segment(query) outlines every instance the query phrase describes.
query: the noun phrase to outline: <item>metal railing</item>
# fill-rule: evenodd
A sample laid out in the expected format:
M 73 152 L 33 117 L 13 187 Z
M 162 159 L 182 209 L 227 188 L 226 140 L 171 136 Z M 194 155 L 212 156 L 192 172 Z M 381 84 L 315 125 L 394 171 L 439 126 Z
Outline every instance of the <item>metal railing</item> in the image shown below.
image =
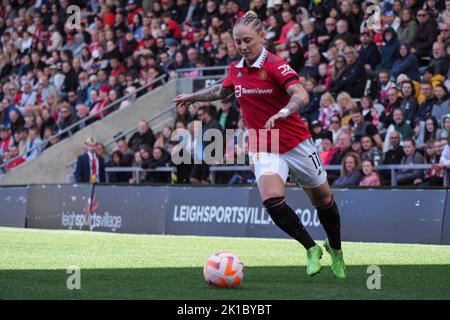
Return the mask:
M 409 165 L 394 164 L 390 165 L 379 165 L 374 168 L 378 171 L 391 171 L 391 186 L 397 186 L 397 170 L 425 170 L 429 169 L 434 165 L 430 164 L 419 164 Z M 140 172 L 176 172 L 176 167 L 160 167 L 153 169 L 143 169 L 139 167 L 105 167 L 106 172 L 135 172 L 137 178 Z M 219 165 L 217 166 L 212 166 L 209 168 L 212 176 L 212 180 L 215 184 L 216 178 L 216 173 L 221 172 L 234 172 L 238 171 L 247 172 L 252 170 L 250 166 L 244 165 Z M 327 171 L 337 171 L 341 170 L 341 165 L 327 165 L 329 166 L 324 166 Z M 443 186 L 446 187 L 448 186 L 448 170 L 444 170 L 443 182 Z M 140 183 L 137 180 L 136 183 Z
M 140 173 L 144 172 L 157 173 L 171 173 L 176 171 L 176 167 L 159 167 L 152 169 L 145 169 L 138 167 L 107 167 L 105 168 L 107 183 L 109 182 L 109 177 L 108 173 L 125 173 L 130 172 L 135 174 L 137 184 L 141 183 L 141 177 Z
M 188 68 L 176 69 L 176 74 L 177 78 L 185 78 L 187 74 L 191 73 L 192 72 L 199 72 L 199 75 L 194 78 L 196 78 L 225 75 L 229 68 L 229 66 L 215 66 L 217 67 L 212 67 L 192 68 Z M 215 74 L 210 74 L 206 75 L 203 73 L 207 72 L 211 72 L 212 71 L 223 71 L 223 73 Z
M 112 139 L 104 143 L 106 149 L 109 145 L 110 145 L 116 142 L 122 138 L 127 136 L 127 135 L 135 133 L 137 131 L 138 125 L 135 126 L 128 130 L 117 135 Z M 168 113 L 176 113 L 176 109 L 175 105 L 173 105 L 166 110 L 162 112 L 152 116 L 146 119 L 149 123 L 167 114 Z M 76 164 L 76 160 L 75 160 L 71 162 L 65 167 L 70 168 L 71 166 L 73 170 Z
M 140 87 L 134 92 L 125 95 L 119 99 L 112 102 L 102 109 L 85 118 L 78 121 L 47 139 L 43 141 L 39 144 L 11 159 L 7 162 L 3 163 L 0 167 L 0 171 L 6 168 L 8 164 L 33 151 L 38 149 L 42 149 L 52 140 L 58 137 L 60 137 L 66 134 L 69 134 L 69 137 L 76 133 L 77 130 L 75 130 L 79 125 L 91 119 L 96 118 L 99 114 L 101 119 L 110 114 L 102 114 L 111 109 L 130 97 L 137 94 L 147 88 L 151 85 L 156 83 L 160 81 L 165 84 L 168 76 L 164 75 L 152 80 L 146 84 Z M 147 92 L 149 93 L 153 91 L 153 89 Z M 155 88 L 156 91 L 159 87 Z M 76 132 L 72 132 L 73 129 Z M 43 150 L 39 154 L 45 151 Z

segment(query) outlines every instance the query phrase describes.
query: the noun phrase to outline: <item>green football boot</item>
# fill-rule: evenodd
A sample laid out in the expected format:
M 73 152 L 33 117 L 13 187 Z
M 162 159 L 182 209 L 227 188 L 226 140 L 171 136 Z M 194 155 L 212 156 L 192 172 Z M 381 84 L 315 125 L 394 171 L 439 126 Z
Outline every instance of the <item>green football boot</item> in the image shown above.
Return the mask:
M 324 242 L 324 246 L 327 252 L 330 254 L 332 263 L 331 269 L 336 278 L 341 278 L 341 279 L 346 277 L 346 269 L 343 257 L 343 253 L 342 249 L 340 250 L 333 249 L 330 245 L 328 240 L 327 238 Z
M 322 267 L 320 263 L 320 259 L 322 258 L 323 252 L 320 246 L 316 245 L 307 250 L 307 274 L 312 277 L 313 276 L 320 272 L 320 271 Z

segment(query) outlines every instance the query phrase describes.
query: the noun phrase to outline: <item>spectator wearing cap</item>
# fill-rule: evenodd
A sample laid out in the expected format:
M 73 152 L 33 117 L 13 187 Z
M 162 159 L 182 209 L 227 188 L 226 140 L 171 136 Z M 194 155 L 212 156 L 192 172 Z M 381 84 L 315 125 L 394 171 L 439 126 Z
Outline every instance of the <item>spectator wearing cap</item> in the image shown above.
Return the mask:
M 365 28 L 360 34 L 360 38 L 361 46 L 359 52 L 358 51 L 360 61 L 364 64 L 365 70 L 369 72 L 375 70 L 376 66 L 380 63 L 381 59 L 380 54 L 376 45 L 372 39 L 372 34 L 369 28 Z
M 417 57 L 412 53 L 409 44 L 406 42 L 402 42 L 399 46 L 398 55 L 398 59 L 393 62 L 392 68 L 390 73 L 392 77 L 397 78 L 401 74 L 407 74 L 408 78 L 419 82 L 420 78 L 419 69 Z
M 239 112 L 233 107 L 233 104 L 230 98 L 225 98 L 221 100 L 221 107 L 218 113 L 217 112 L 217 117 L 216 119 L 222 128 L 226 130 L 227 129 L 236 129 L 240 116 Z
M 412 43 L 412 47 L 413 47 L 418 58 L 421 58 L 430 56 L 432 47 L 437 38 L 438 34 L 438 26 L 435 20 L 430 18 L 429 13 L 425 9 L 421 9 L 417 11 L 417 18 L 419 25 L 417 30 L 416 35 Z
M 105 166 L 104 159 L 96 154 L 97 141 L 93 137 L 89 137 L 85 142 L 85 146 L 86 152 L 82 155 L 77 158 L 76 169 L 74 175 L 77 183 L 88 183 L 105 182 L 106 175 L 105 172 Z

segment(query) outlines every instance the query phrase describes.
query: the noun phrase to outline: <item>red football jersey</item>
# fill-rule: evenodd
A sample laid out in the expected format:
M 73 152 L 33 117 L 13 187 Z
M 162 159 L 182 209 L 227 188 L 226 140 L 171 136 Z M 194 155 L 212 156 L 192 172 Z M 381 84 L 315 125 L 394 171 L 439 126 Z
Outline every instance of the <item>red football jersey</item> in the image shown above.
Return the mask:
M 265 151 L 269 152 L 274 151 L 276 154 L 276 148 L 271 148 L 271 136 L 276 134 L 278 128 L 279 140 L 279 153 L 284 153 L 294 148 L 301 142 L 310 137 L 310 133 L 306 125 L 301 119 L 300 114 L 294 114 L 278 123 L 268 132 L 264 131 L 264 126 L 270 117 L 277 113 L 288 104 L 291 96 L 285 91 L 290 85 L 300 83 L 298 75 L 289 65 L 287 62 L 263 48 L 262 53 L 251 67 L 245 66 L 244 60 L 232 63 L 228 75 L 222 83 L 222 88 L 232 88 L 239 103 L 244 120 L 249 131 L 256 132 L 256 140 L 249 134 L 249 147 L 252 152 Z M 261 140 L 263 144 L 267 140 L 267 150 L 260 146 Z

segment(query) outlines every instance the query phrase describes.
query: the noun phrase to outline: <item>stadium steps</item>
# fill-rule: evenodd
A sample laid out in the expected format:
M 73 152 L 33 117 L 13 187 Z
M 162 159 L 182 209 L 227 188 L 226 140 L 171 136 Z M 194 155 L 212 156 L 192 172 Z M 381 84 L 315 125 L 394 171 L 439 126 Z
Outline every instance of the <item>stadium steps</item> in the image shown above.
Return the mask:
M 119 132 L 126 132 L 128 129 L 136 127 L 139 120 L 146 119 L 153 115 L 161 114 L 161 117 L 154 117 L 154 121 L 149 124 L 155 133 L 162 130 L 163 127 L 168 124 L 172 125 L 174 121 L 175 112 L 166 112 L 174 106 L 172 100 L 175 95 L 176 89 L 176 81 L 172 80 L 164 85 L 137 99 L 134 104 L 124 109 L 118 110 L 104 118 L 77 132 L 70 137 L 65 139 L 42 153 L 36 158 L 26 162 L 5 175 L 0 180 L 0 185 L 58 184 L 68 183 L 68 177 L 72 173 L 72 169 L 69 165 L 79 154 L 83 153 L 83 145 L 87 138 L 91 136 L 95 137 L 99 142 L 103 143 L 110 140 Z

